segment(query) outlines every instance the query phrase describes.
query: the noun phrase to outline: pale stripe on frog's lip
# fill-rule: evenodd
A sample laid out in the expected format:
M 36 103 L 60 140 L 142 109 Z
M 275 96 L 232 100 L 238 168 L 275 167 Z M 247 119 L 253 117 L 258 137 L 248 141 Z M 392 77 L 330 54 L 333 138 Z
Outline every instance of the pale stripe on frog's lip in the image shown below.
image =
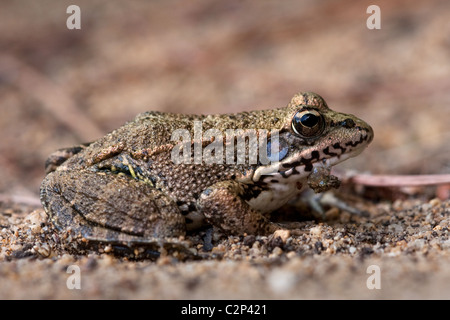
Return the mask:
M 342 144 L 338 143 L 326 147 L 320 151 L 316 150 L 312 151 L 310 158 L 302 158 L 293 162 L 287 163 L 278 162 L 267 166 L 258 168 L 254 173 L 252 179 L 255 182 L 269 182 L 273 179 L 280 178 L 291 180 L 301 179 L 309 174 L 315 166 L 330 167 L 339 163 L 349 158 L 359 155 L 364 149 L 361 145 L 362 144 L 368 145 L 372 139 L 372 134 L 367 131 L 361 131 L 359 138 Z

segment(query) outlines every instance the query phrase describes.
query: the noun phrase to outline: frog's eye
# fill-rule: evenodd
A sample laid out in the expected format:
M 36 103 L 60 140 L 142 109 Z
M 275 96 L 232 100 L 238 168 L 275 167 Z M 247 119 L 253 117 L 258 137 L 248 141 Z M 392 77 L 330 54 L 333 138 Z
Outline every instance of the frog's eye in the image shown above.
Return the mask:
M 318 135 L 322 133 L 324 127 L 324 123 L 323 118 L 320 113 L 315 110 L 304 110 L 296 113 L 292 121 L 292 127 L 295 133 L 303 137 L 310 138 Z

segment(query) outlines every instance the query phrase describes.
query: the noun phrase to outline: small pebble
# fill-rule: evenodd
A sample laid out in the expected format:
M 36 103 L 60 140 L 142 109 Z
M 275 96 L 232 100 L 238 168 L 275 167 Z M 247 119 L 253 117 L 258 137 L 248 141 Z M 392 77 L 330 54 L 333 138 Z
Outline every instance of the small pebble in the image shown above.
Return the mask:
M 286 240 L 290 237 L 291 234 L 289 230 L 276 230 L 273 235 L 274 235 L 274 238 L 280 237 L 284 244 L 285 242 L 286 244 Z

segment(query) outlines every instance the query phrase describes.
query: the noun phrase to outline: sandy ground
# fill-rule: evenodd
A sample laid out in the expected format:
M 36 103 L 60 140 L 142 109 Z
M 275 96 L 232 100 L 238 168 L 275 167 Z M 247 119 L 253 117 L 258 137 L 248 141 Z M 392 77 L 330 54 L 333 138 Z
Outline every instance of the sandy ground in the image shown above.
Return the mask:
M 26 216 L 17 211 L 1 221 L 2 225 L 10 223 L 1 232 L 2 247 L 0 270 L 2 277 L 1 298 L 69 299 L 74 298 L 137 299 L 450 299 L 450 242 L 449 238 L 450 218 L 450 201 L 442 202 L 436 199 L 425 204 L 417 201 L 397 202 L 395 206 L 379 205 L 372 217 L 362 218 L 330 212 L 326 223 L 305 222 L 301 228 L 303 235 L 294 237 L 284 233 L 263 237 L 257 236 L 223 237 L 217 240 L 211 250 L 206 250 L 200 246 L 191 246 L 196 255 L 181 259 L 176 253 L 162 255 L 154 261 L 144 259 L 137 261 L 117 257 L 110 253 L 89 252 L 83 255 L 66 254 L 40 209 Z M 79 283 L 74 277 L 79 275 Z M 108 250 L 106 246 L 99 251 Z
M 44 176 L 43 165 L 47 156 L 56 149 L 94 140 L 131 119 L 139 112 L 150 110 L 190 113 L 234 112 L 285 105 L 297 91 L 314 91 L 322 95 L 333 109 L 354 114 L 372 124 L 376 138 L 363 154 L 340 165 L 340 169 L 377 174 L 442 174 L 450 172 L 450 153 L 448 121 L 450 117 L 450 5 L 448 1 L 416 1 L 413 7 L 406 1 L 380 1 L 382 20 L 381 30 L 368 30 L 366 25 L 368 1 L 282 1 L 215 2 L 196 0 L 186 4 L 173 0 L 164 2 L 128 1 L 126 6 L 118 1 L 78 1 L 82 14 L 82 30 L 67 30 L 66 25 L 68 1 L 4 2 L 0 5 L 0 102 L 2 114 L 0 120 L 0 299 L 93 299 L 97 298 L 204 299 L 450 299 L 449 187 L 367 188 L 345 184 L 339 192 L 370 213 L 369 217 L 357 217 L 331 207 L 324 218 L 302 221 L 299 236 L 282 233 L 265 237 L 246 235 L 231 237 L 205 231 L 185 237 L 193 256 L 166 253 L 157 258 L 134 261 L 114 255 L 109 246 L 80 254 L 69 250 L 47 219 L 38 201 L 39 185 Z M 79 270 L 81 289 L 69 289 L 74 280 L 68 268 Z

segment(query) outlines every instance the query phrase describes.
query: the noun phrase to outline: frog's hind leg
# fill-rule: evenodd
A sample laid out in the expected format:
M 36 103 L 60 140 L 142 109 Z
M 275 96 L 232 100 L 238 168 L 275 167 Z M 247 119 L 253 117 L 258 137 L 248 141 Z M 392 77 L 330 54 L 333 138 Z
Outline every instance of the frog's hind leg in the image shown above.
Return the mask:
M 115 243 L 120 242 L 150 243 L 154 239 L 177 237 L 185 234 L 185 219 L 174 202 L 161 191 L 148 184 L 130 177 L 84 170 L 80 171 L 56 171 L 47 175 L 41 186 L 41 201 L 53 224 L 60 230 L 71 231 L 80 236 L 89 240 Z

